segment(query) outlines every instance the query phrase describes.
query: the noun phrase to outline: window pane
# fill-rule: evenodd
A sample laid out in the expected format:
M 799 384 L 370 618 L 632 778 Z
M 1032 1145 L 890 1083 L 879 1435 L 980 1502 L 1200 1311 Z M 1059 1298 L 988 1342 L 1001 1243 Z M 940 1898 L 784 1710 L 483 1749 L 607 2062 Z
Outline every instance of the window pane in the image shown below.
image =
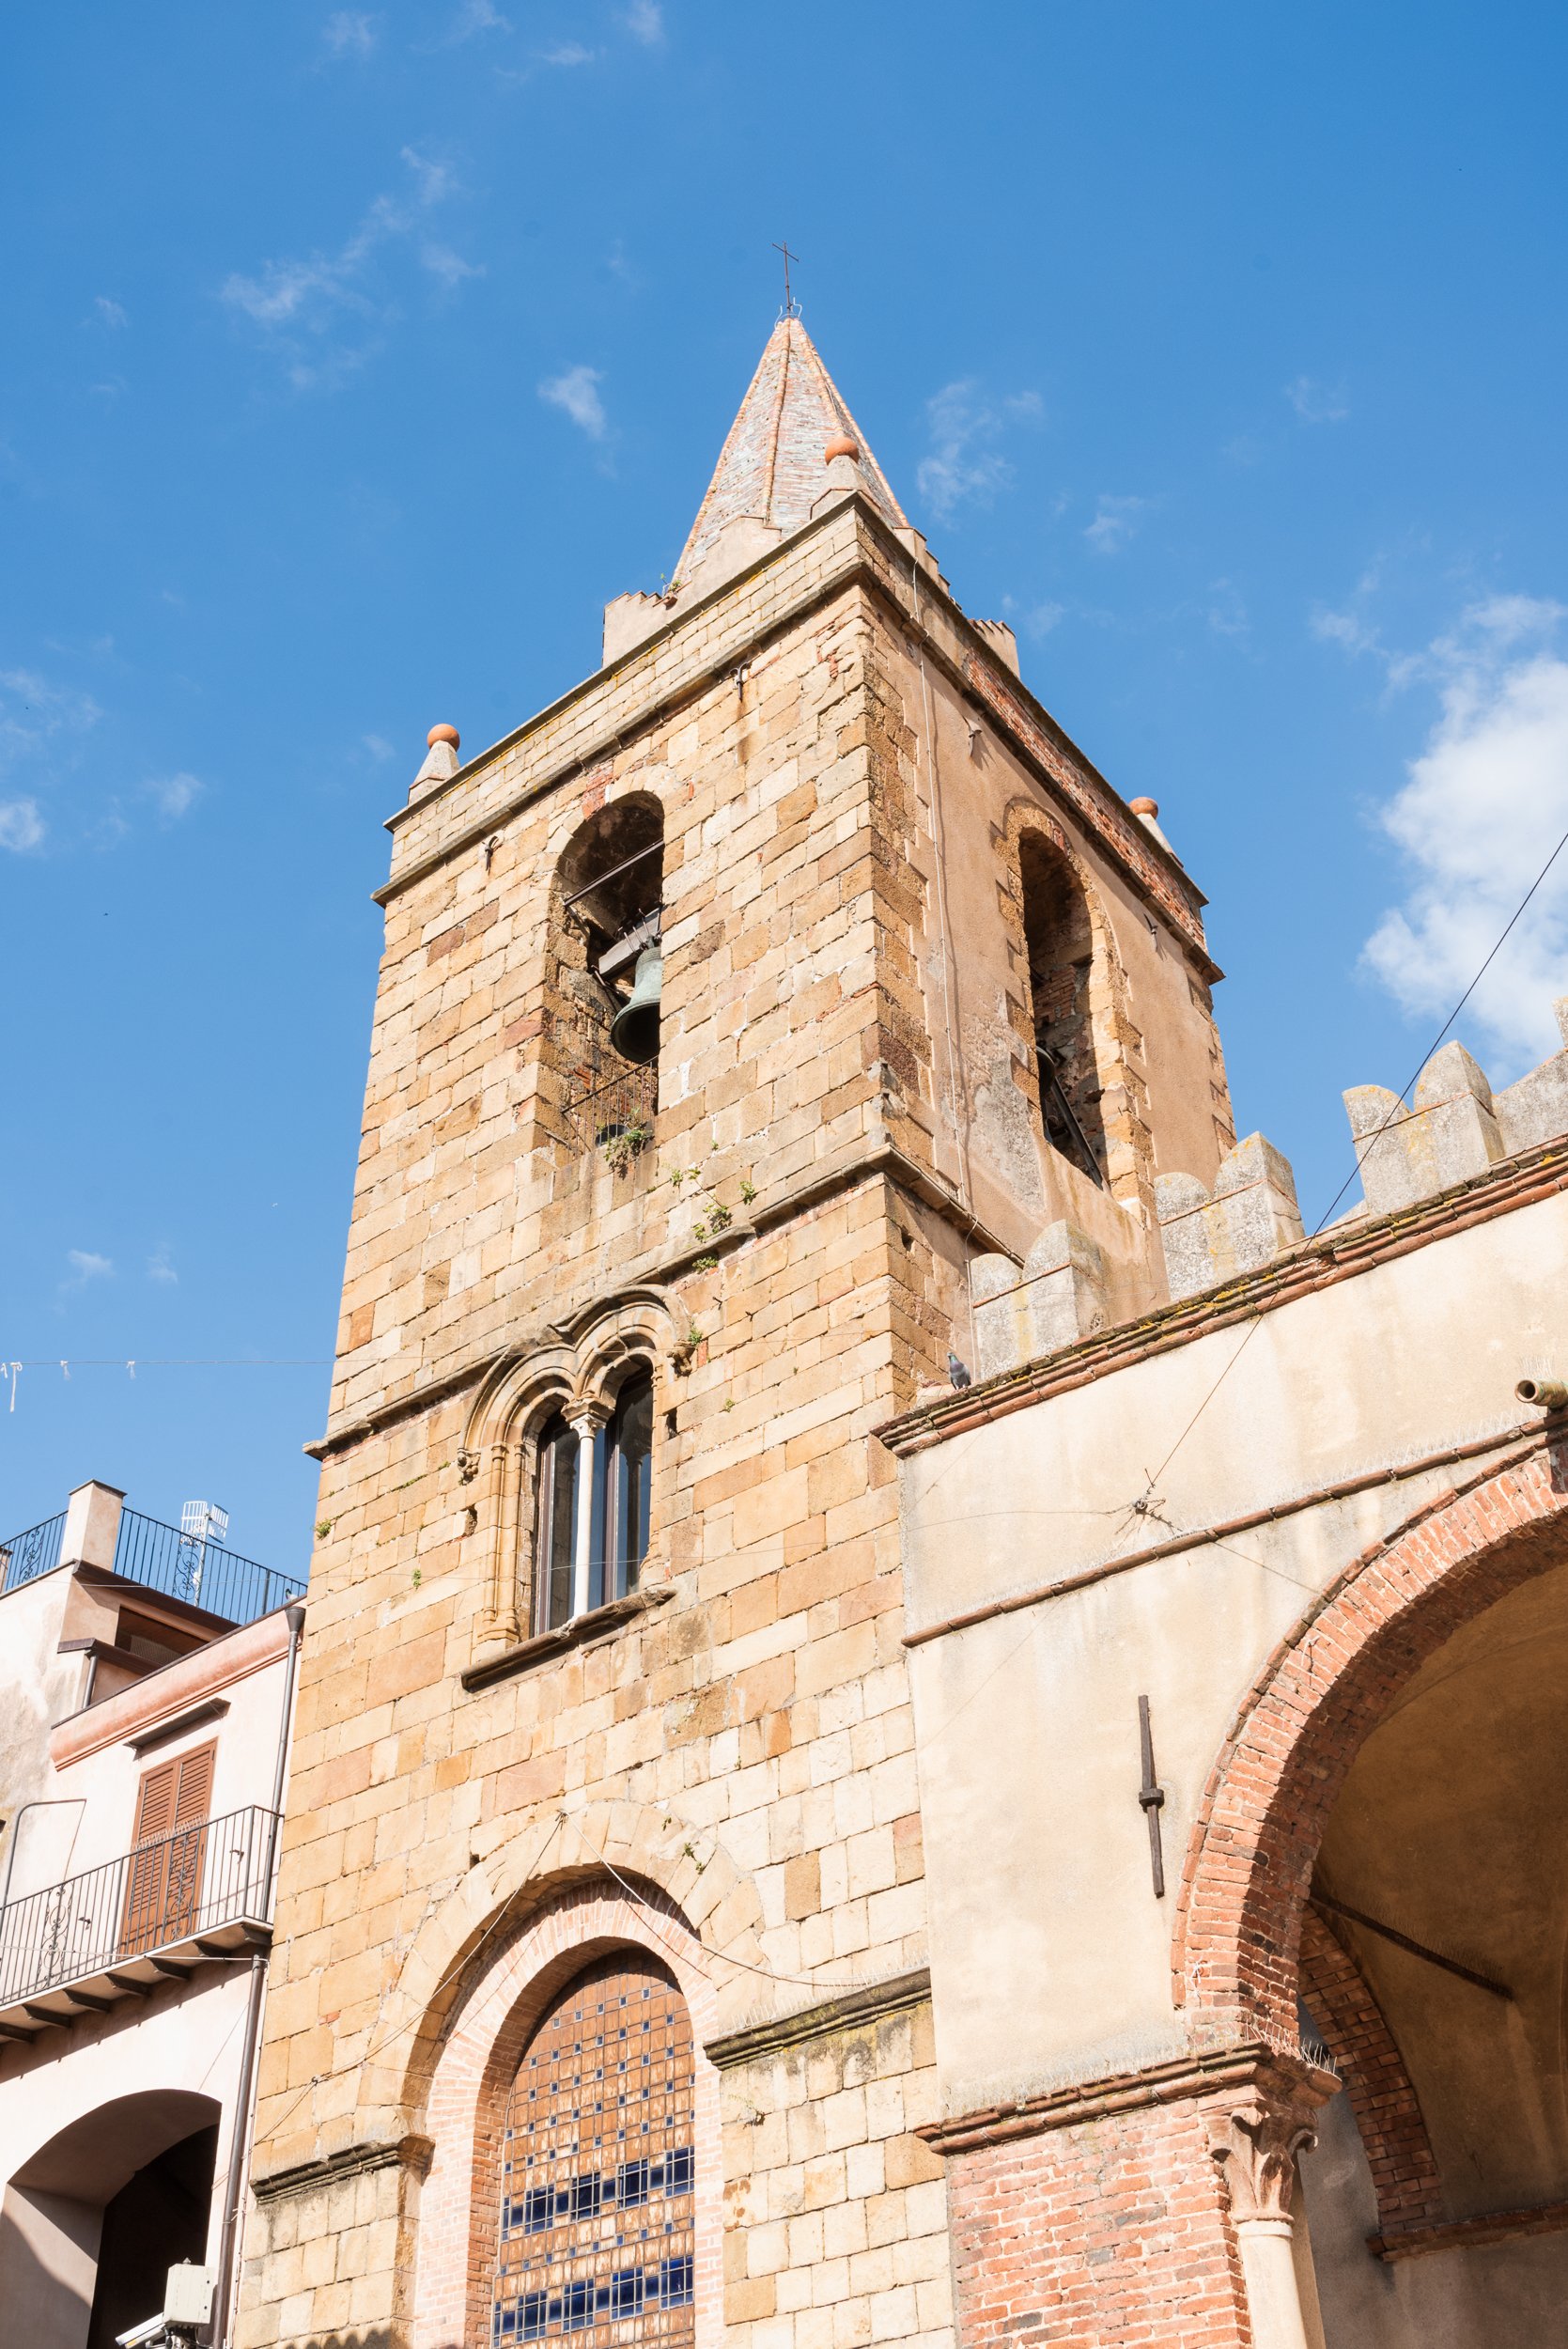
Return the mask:
M 539 1438 L 537 1459 L 537 1521 L 536 1555 L 538 1582 L 536 1629 L 543 1630 L 564 1626 L 570 1618 L 575 1541 L 575 1495 L 578 1446 L 576 1435 L 559 1417 L 549 1423 Z
M 594 1609 L 618 1594 L 615 1589 L 606 1587 L 606 1560 L 610 1553 L 607 1536 L 609 1464 L 612 1456 L 612 1437 L 601 1428 L 595 1435 L 593 1459 L 592 1517 L 590 1529 L 590 1563 L 588 1606 Z
M 557 1992 L 521 2059 L 505 2115 L 499 2192 L 504 2229 L 485 2256 L 494 2263 L 491 2346 L 575 2336 L 586 2349 L 691 2349 L 694 2339 L 693 2048 L 690 2017 L 676 1987 L 655 1960 L 617 1949 Z M 646 2044 L 657 2055 L 652 2093 L 634 2089 L 631 2051 Z
M 634 1377 L 622 1387 L 611 1425 L 609 1514 L 613 1535 L 608 1551 L 613 1590 L 606 1595 L 620 1595 L 636 1589 L 649 1537 L 653 1401 L 652 1378 L 644 1375 Z

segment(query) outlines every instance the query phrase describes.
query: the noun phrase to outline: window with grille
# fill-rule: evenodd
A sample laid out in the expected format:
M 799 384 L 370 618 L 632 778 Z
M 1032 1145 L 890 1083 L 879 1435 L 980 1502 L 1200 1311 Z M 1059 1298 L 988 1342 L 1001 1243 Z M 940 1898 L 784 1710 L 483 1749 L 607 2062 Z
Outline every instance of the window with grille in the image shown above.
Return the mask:
M 692 2038 L 686 2004 L 672 1978 L 652 1960 L 623 1951 L 582 1972 L 551 2003 L 524 2054 L 509 2096 L 504 2132 L 491 2340 L 505 2344 L 578 2335 L 586 2349 L 627 2349 L 638 2343 L 690 2344 L 694 2339 L 694 2173 Z

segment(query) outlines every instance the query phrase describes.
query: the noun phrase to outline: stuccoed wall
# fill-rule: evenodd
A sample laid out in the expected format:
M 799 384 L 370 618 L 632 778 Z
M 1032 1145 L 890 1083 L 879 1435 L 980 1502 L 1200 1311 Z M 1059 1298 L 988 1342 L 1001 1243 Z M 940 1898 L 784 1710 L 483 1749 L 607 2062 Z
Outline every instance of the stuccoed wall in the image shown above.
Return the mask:
M 1514 1398 L 1516 1378 L 1563 1350 L 1556 1299 L 1568 1273 L 1568 1202 L 1560 1196 L 1436 1240 L 1281 1306 L 1212 1330 L 910 1455 L 902 1467 L 907 1606 L 911 1635 L 1006 1596 L 1086 1576 L 1085 1585 L 912 1649 L 944 2103 L 954 2112 L 1170 2056 L 1188 2046 L 1188 2027 L 1172 1999 L 1171 1903 L 1154 1900 L 1140 1781 L 1138 1696 L 1150 1697 L 1168 1869 L 1176 1877 L 1204 1786 L 1236 1709 L 1275 1644 L 1354 1558 L 1453 1481 L 1443 1466 L 1125 1570 L 1096 1574 L 1113 1559 L 1389 1466 L 1540 1422 Z M 1146 1515 L 1132 1509 L 1172 1450 Z

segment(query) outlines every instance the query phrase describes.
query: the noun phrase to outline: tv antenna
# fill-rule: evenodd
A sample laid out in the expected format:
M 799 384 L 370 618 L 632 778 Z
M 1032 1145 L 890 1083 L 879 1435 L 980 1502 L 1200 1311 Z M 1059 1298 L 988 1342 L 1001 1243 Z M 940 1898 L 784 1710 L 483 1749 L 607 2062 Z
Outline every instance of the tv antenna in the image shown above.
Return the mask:
M 193 1500 L 183 1503 L 180 1521 L 180 1559 L 190 1598 L 194 1601 L 199 1597 L 209 1544 L 222 1548 L 226 1538 L 230 1517 L 225 1509 L 205 1500 Z

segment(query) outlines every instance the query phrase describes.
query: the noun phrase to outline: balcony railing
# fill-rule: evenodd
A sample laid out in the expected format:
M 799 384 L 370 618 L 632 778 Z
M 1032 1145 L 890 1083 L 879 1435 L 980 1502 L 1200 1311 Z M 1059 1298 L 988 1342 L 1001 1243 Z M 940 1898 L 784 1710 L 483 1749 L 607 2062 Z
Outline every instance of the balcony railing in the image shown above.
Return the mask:
M 52 1571 L 59 1563 L 66 1513 L 62 1512 L 0 1545 L 0 1560 L 3 1563 L 4 1579 L 0 1591 L 8 1592 Z
M 217 1543 L 129 1510 L 122 1510 L 114 1562 L 114 1572 L 148 1589 L 188 1602 L 228 1624 L 246 1624 L 304 1595 L 305 1582 L 227 1550 Z M 0 1544 L 0 1595 L 11 1592 L 59 1565 L 65 1513 Z
M 110 1995 L 142 1985 L 119 1977 L 123 1968 L 241 1923 L 267 1924 L 278 1814 L 256 1805 L 146 1840 L 122 1857 L 9 1903 L 0 1912 L 0 2013 L 99 1977 Z M 67 2019 L 45 2012 L 34 2020 Z

